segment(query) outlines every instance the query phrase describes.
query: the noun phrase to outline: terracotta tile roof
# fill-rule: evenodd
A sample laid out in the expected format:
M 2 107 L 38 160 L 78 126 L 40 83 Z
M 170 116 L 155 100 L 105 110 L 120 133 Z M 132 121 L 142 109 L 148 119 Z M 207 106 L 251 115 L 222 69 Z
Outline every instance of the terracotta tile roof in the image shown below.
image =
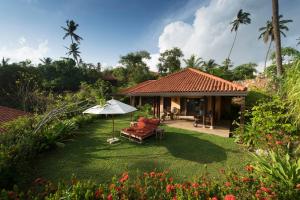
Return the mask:
M 161 78 L 157 80 L 147 81 L 122 91 L 122 94 L 128 95 L 132 95 L 158 93 L 180 93 L 184 92 L 185 93 L 189 92 L 204 93 L 242 93 L 247 91 L 247 88 L 238 84 L 236 84 L 218 77 L 195 69 L 189 68 L 180 71 Z
M 7 107 L 1 106 L 0 107 L 0 124 L 17 119 L 17 118 L 22 116 L 29 115 L 29 113 L 19 110 Z M 4 130 L 0 128 L 0 132 Z

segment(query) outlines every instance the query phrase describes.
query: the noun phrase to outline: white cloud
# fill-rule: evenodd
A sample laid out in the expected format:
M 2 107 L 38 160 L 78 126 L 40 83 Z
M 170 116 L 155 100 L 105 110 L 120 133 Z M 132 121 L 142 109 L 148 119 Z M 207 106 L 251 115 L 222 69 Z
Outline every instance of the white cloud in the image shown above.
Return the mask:
M 37 47 L 34 47 L 26 45 L 26 39 L 24 38 L 20 38 L 19 40 L 19 44 L 23 45 L 20 47 L 13 48 L 13 47 L 2 46 L 0 49 L 0 57 L 3 57 L 10 58 L 12 62 L 16 62 L 23 61 L 27 59 L 31 60 L 34 64 L 38 63 L 40 58 L 45 57 L 48 52 L 49 49 L 48 44 L 48 40 L 45 40 L 39 43 L 38 43 Z
M 245 12 L 250 12 L 252 21 L 251 25 L 241 25 L 238 34 L 236 44 L 231 55 L 231 59 L 236 65 L 248 62 L 262 63 L 265 57 L 267 47 L 262 41 L 258 40 L 258 31 L 259 27 L 264 26 L 267 19 L 271 18 L 271 1 L 251 0 L 211 0 L 208 5 L 202 6 L 196 11 L 194 19 L 192 23 L 188 23 L 181 21 L 175 21 L 165 26 L 159 38 L 158 45 L 160 52 L 173 47 L 178 47 L 182 49 L 185 57 L 195 54 L 205 59 L 214 59 L 220 63 L 227 57 L 235 35 L 230 31 L 231 27 L 229 23 L 234 19 L 238 10 L 242 8 Z M 300 30 L 295 23 L 288 26 L 294 26 L 297 30 L 292 30 L 287 34 L 289 39 L 285 39 L 283 39 L 283 46 L 295 46 L 296 41 L 290 39 L 291 38 L 296 38 L 296 36 L 300 31 Z M 292 14 L 295 16 L 288 16 L 295 20 L 300 18 L 300 12 L 295 11 L 300 7 L 300 2 L 293 2 L 293 4 L 297 4 L 297 6 L 290 6 L 288 14 Z M 152 66 L 157 64 L 152 61 Z M 288 5 L 286 4 L 282 4 L 283 7 Z M 285 16 L 285 12 L 281 14 Z
M 145 62 L 149 67 L 151 71 L 156 71 L 154 72 L 158 71 L 157 66 L 159 55 L 159 53 L 155 54 L 151 54 L 150 57 L 151 55 L 151 59 L 147 60 L 146 58 L 145 61 Z

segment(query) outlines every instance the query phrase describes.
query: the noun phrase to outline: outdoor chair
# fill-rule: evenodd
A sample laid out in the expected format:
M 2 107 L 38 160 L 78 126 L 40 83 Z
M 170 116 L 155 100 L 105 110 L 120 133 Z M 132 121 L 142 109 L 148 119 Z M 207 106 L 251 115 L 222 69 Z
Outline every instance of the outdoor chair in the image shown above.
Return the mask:
M 155 118 L 149 119 L 142 117 L 141 117 L 137 120 L 139 121 L 128 128 L 126 128 L 122 129 L 120 133 L 121 135 L 122 136 L 137 142 L 142 143 L 144 139 L 145 139 L 155 134 L 156 134 L 156 130 L 158 127 L 160 123 L 160 120 Z

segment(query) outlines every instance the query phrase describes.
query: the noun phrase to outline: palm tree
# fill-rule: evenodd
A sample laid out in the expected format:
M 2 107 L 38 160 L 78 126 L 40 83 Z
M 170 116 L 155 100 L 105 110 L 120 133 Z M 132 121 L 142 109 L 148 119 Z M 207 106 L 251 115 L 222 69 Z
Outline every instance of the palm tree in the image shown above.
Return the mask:
M 80 40 L 82 40 L 82 37 L 81 37 L 75 33 L 76 30 L 79 25 L 75 23 L 76 22 L 72 20 L 68 20 L 66 21 L 67 27 L 60 27 L 67 32 L 65 34 L 63 38 L 63 39 L 67 38 L 69 36 L 71 39 L 71 43 L 70 48 L 66 48 L 70 51 L 66 53 L 69 55 L 72 55 L 74 59 L 76 62 L 77 66 L 79 66 L 78 57 L 80 57 L 79 54 L 80 54 L 79 49 Z
M 245 24 L 249 24 L 251 23 L 251 19 L 249 18 L 250 14 L 251 13 L 243 12 L 243 9 L 240 9 L 237 15 L 235 20 L 231 22 L 232 26 L 231 32 L 235 31 L 235 35 L 233 43 L 229 52 L 229 54 L 227 58 L 227 59 L 231 59 L 230 58 L 231 53 L 236 41 L 237 35 L 238 30 L 240 25 L 244 24 L 247 25 Z
M 277 77 L 281 77 L 283 71 L 282 64 L 281 47 L 281 42 L 279 24 L 279 9 L 278 0 L 272 0 L 272 20 L 274 36 L 275 44 L 276 51 L 275 49 L 276 57 L 277 73 Z
M 266 69 L 266 65 L 270 50 L 273 41 L 274 41 L 273 22 L 268 20 L 265 27 L 261 27 L 259 30 L 261 33 L 258 39 L 263 39 L 264 44 L 269 42 L 269 45 L 265 59 L 265 62 L 264 69 Z M 284 31 L 288 31 L 289 29 L 286 24 L 291 22 L 294 20 L 280 20 L 283 16 L 281 14 L 279 17 L 279 29 L 280 33 L 285 37 L 286 37 L 286 33 L 285 35 Z
M 52 63 L 52 59 L 49 57 L 44 57 L 44 58 L 39 60 L 45 65 L 50 65 Z
M 207 61 L 203 61 L 202 66 L 203 69 L 207 72 L 209 72 L 214 68 L 219 66 L 215 61 L 214 59 L 210 59 Z
M 81 52 L 79 50 L 78 44 L 76 43 L 72 43 L 69 48 L 67 46 L 66 49 L 68 49 L 67 55 L 70 55 L 68 56 L 72 55 L 78 66 L 79 64 L 78 58 L 80 58 L 80 54 Z
M 1 66 L 5 66 L 9 64 L 8 63 L 10 59 L 11 58 L 5 58 L 3 57 L 1 61 Z
M 72 20 L 68 20 L 66 21 L 67 27 L 62 27 L 64 26 L 60 27 L 67 32 L 65 34 L 63 38 L 63 39 L 67 38 L 69 35 L 71 39 L 71 43 L 73 44 L 75 39 L 76 44 L 77 43 L 80 44 L 80 40 L 82 40 L 84 39 L 75 33 L 75 32 L 77 29 L 77 28 L 79 25 L 75 23 L 76 22 Z
M 189 56 L 191 57 L 187 59 L 183 59 L 183 60 L 185 63 L 187 67 L 198 68 L 200 68 L 203 63 L 203 62 L 202 58 L 199 57 L 198 59 L 197 56 L 193 54 L 194 55 Z

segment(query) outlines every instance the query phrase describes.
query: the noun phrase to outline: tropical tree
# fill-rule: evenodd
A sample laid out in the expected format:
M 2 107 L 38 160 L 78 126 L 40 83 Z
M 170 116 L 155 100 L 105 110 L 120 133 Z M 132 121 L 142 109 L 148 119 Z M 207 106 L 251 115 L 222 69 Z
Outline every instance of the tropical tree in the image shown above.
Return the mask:
M 138 51 L 136 52 L 131 52 L 124 56 L 121 56 L 119 63 L 126 68 L 127 72 L 126 76 L 130 77 L 129 78 L 129 82 L 135 83 L 139 83 L 141 82 L 149 79 L 149 68 L 145 62 L 145 60 L 147 60 L 151 59 L 150 54 L 149 52 L 145 51 Z
M 215 61 L 214 59 L 210 59 L 207 61 L 203 61 L 202 66 L 203 70 L 209 73 L 210 73 L 212 69 L 217 68 L 219 66 Z
M 66 48 L 70 51 L 66 54 L 72 55 L 74 59 L 75 60 L 77 65 L 79 65 L 79 61 L 78 58 L 80 58 L 79 53 L 80 55 L 79 49 L 79 45 L 81 40 L 83 40 L 84 39 L 74 32 L 77 30 L 77 29 L 79 25 L 74 21 L 72 20 L 67 20 L 66 22 L 67 26 L 65 27 L 60 27 L 66 32 L 63 38 L 63 39 L 67 39 L 65 38 L 70 37 L 71 41 L 71 44 L 69 48 Z
M 80 54 L 81 52 L 79 51 L 79 47 L 77 43 L 74 43 L 70 44 L 70 47 L 66 47 L 66 48 L 68 51 L 66 54 L 70 56 L 71 54 L 72 56 L 76 62 L 78 66 L 79 63 L 78 58 L 80 58 Z
M 46 65 L 50 65 L 52 63 L 52 59 L 49 57 L 45 57 L 42 59 L 39 60 L 43 63 L 42 64 Z
M 273 40 L 274 42 L 274 37 L 273 24 L 272 22 L 268 20 L 265 27 L 262 27 L 258 30 L 261 32 L 258 39 L 263 39 L 264 44 L 269 42 L 269 46 L 266 55 L 265 60 L 264 69 L 266 69 L 266 65 L 268 58 L 269 54 L 272 44 Z M 279 30 L 281 34 L 285 37 L 286 37 L 286 34 L 283 32 L 289 30 L 288 26 L 285 24 L 292 22 L 292 20 L 280 20 L 283 16 L 281 14 L 279 17 Z
M 256 70 L 257 64 L 255 63 L 250 63 L 252 62 L 244 64 L 243 64 L 236 67 L 232 70 L 233 72 L 233 80 L 238 80 L 253 79 L 255 77 L 255 73 L 258 71 Z
M 75 21 L 71 20 L 67 20 L 66 22 L 67 26 L 65 27 L 62 26 L 61 28 L 65 31 L 66 31 L 65 35 L 64 35 L 63 39 L 67 39 L 65 38 L 70 37 L 72 45 L 74 42 L 74 41 L 79 44 L 80 44 L 80 40 L 82 40 L 84 39 L 75 33 L 75 32 L 77 29 L 79 25 L 78 24 L 77 25 Z
M 8 65 L 8 63 L 10 59 L 11 58 L 5 58 L 3 57 L 1 61 L 1 65 L 0 66 L 4 66 Z
M 231 32 L 235 31 L 235 34 L 232 46 L 231 46 L 228 57 L 226 58 L 229 59 L 230 59 L 230 56 L 232 52 L 232 50 L 235 44 L 237 36 L 238 30 L 240 25 L 245 24 L 243 25 L 250 24 L 251 22 L 251 20 L 249 16 L 250 16 L 250 13 L 244 12 L 243 13 L 243 9 L 242 10 L 241 8 L 237 14 L 236 19 L 230 23 L 232 25 Z
M 187 59 L 183 59 L 184 63 L 185 61 L 186 67 L 199 68 L 201 67 L 204 61 L 203 62 L 202 58 L 199 57 L 198 59 L 197 56 L 193 54 L 194 55 L 189 56 L 191 57 Z
M 167 50 L 160 54 L 159 60 L 158 69 L 160 75 L 166 75 L 170 73 L 180 70 L 180 68 L 181 64 L 180 59 L 183 55 L 182 51 L 179 48 L 175 47 L 175 48 L 168 50 Z
M 283 71 L 282 64 L 281 47 L 280 29 L 279 26 L 279 7 L 278 0 L 272 0 L 272 20 L 274 36 L 275 44 L 276 60 L 277 72 L 277 76 L 278 78 L 282 76 Z

